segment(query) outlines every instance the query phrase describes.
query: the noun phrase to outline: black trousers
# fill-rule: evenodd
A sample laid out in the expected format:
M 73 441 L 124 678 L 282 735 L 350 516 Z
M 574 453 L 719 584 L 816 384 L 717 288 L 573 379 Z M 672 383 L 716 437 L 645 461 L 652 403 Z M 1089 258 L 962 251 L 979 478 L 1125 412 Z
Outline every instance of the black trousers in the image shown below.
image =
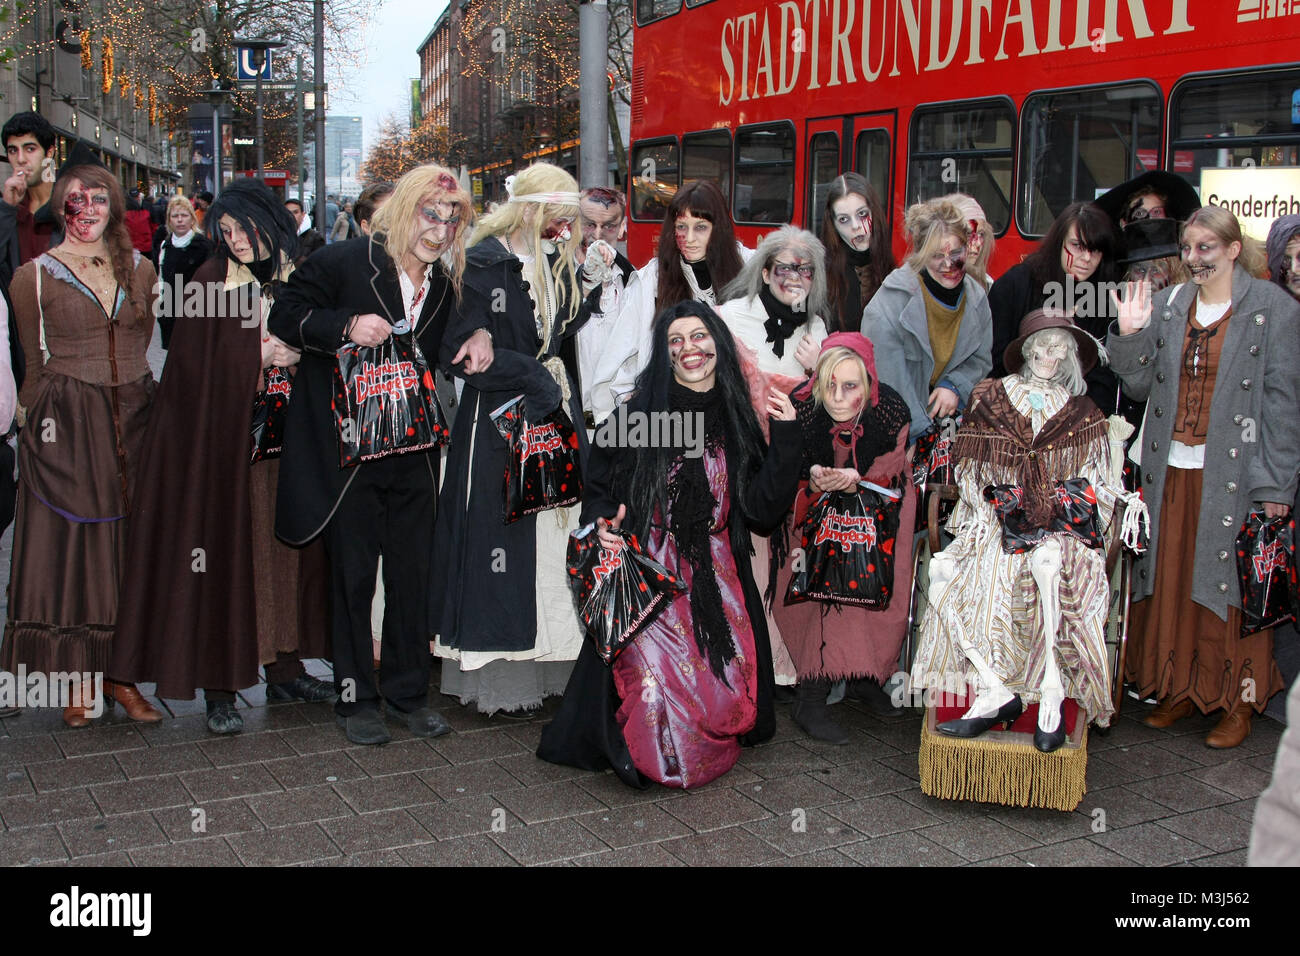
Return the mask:
M 344 494 L 325 533 L 332 575 L 334 676 L 339 699 L 335 711 L 342 716 L 378 709 L 381 697 L 398 711 L 408 712 L 427 706 L 431 664 L 427 605 L 436 493 L 429 470 L 437 471 L 437 452 L 400 455 L 363 464 Z M 378 563 L 382 554 L 385 595 L 379 686 L 374 683 L 371 617 Z

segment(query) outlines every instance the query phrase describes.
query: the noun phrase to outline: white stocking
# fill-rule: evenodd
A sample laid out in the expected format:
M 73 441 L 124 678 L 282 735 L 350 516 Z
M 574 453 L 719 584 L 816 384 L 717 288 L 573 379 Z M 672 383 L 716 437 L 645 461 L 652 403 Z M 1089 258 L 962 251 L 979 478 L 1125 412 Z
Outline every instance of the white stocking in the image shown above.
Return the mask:
M 1037 547 L 1029 557 L 1030 569 L 1038 589 L 1043 622 L 1044 658 L 1044 675 L 1040 691 L 1038 728 L 1048 733 L 1055 731 L 1059 725 L 1061 704 L 1066 697 L 1056 653 L 1061 617 L 1059 588 L 1061 563 L 1061 546 L 1059 540 L 1050 537 Z
M 975 699 L 962 718 L 991 717 L 1014 696 L 966 637 L 965 630 L 955 616 L 944 615 L 945 623 L 957 637 L 957 642 L 979 676 L 980 688 Z M 946 606 L 945 592 L 956 573 L 957 563 L 955 558 L 941 552 L 932 555 L 929 565 L 929 598 L 932 608 L 938 609 Z

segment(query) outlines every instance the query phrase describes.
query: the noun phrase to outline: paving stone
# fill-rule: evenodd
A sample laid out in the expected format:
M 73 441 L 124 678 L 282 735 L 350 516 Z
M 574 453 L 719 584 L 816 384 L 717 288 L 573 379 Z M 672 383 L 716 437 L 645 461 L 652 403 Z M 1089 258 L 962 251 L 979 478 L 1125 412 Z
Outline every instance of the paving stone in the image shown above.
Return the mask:
M 365 851 L 320 861 L 311 861 L 295 864 L 296 867 L 362 867 L 366 868 L 387 867 L 406 867 L 406 863 L 401 857 L 396 849 Z
M 1215 750 L 1206 746 L 1203 735 L 1195 734 L 1190 734 L 1159 741 L 1156 745 L 1163 749 L 1174 753 L 1200 766 L 1213 766 L 1224 762 L 1224 752 Z
M 834 766 L 830 761 L 820 756 L 798 743 L 792 742 L 767 744 L 742 751 L 739 761 L 740 765 L 764 778 L 788 776 L 812 770 L 829 768 Z
M 787 856 L 769 843 L 742 827 L 730 827 L 694 836 L 671 840 L 657 845 L 690 866 L 712 866 L 745 867 L 758 865 L 771 860 L 788 860 Z
M 195 743 L 212 739 L 214 735 L 208 730 L 203 702 L 199 701 L 197 712 L 190 715 L 180 716 L 150 726 L 150 734 L 146 741 L 151 748 L 182 743 Z
M 1274 773 L 1277 761 L 1277 755 L 1275 754 L 1263 754 L 1250 757 L 1243 760 L 1244 764 L 1262 772 L 1269 774 L 1271 779 L 1272 774 Z
M 44 867 L 73 867 L 79 869 L 94 867 L 113 868 L 134 867 L 133 863 L 126 851 L 114 851 L 83 856 L 70 860 L 60 860 L 43 862 L 37 865 Z
M 495 795 L 499 803 L 526 823 L 530 824 L 576 816 L 593 811 L 606 809 L 602 803 L 571 781 L 561 781 L 557 783 L 536 786 L 531 788 L 505 791 Z
M 24 767 L 47 761 L 59 761 L 64 759 L 63 753 L 50 735 L 37 735 L 25 737 L 0 737 L 0 768 Z M 6 724 L 14 722 L 12 717 Z
M 1222 805 L 1219 809 L 1231 815 L 1253 822 L 1257 805 L 1257 799 L 1251 798 L 1236 802 Z
M 407 810 L 388 810 L 375 813 L 368 813 L 337 820 L 325 821 L 320 825 L 346 855 L 362 851 L 394 848 L 432 842 L 433 837 Z
M 279 737 L 299 755 L 316 754 L 348 749 L 353 746 L 347 739 L 343 730 L 334 723 L 322 725 L 314 725 L 280 732 Z
M 943 799 L 924 794 L 918 787 L 893 794 L 908 803 L 945 822 L 952 822 L 966 819 L 986 817 L 998 809 L 1002 809 L 1001 805 L 969 801 Z
M 455 765 L 445 765 L 417 774 L 421 780 L 444 800 L 452 801 L 485 794 L 520 789 L 525 785 L 493 760 Z
M 896 833 L 844 846 L 839 850 L 862 865 L 879 867 L 892 866 L 912 866 L 943 867 L 960 866 L 966 862 L 963 858 L 925 838 L 922 830 Z
M 313 726 L 314 722 L 308 720 L 304 712 L 310 707 L 321 707 L 332 717 L 332 704 L 309 704 L 304 703 L 268 706 L 240 707 L 239 711 L 245 722 L 244 735 L 283 731 Z
M 582 867 L 681 867 L 686 865 L 657 844 L 646 844 L 620 848 L 579 858 L 571 861 L 574 865 Z
M 1108 831 L 1140 824 L 1172 815 L 1170 809 L 1127 788 L 1110 788 L 1105 790 L 1091 791 L 1085 795 L 1076 811 L 1088 818 L 1102 821 Z M 1097 816 L 1094 812 L 1097 808 L 1105 812 L 1104 818 Z
M 136 866 L 149 867 L 237 866 L 243 866 L 242 861 L 223 838 L 212 838 L 170 845 L 139 848 L 130 851 L 130 859 Z
M 876 725 L 868 728 L 867 733 L 872 737 L 884 743 L 898 752 L 907 753 L 919 753 L 921 726 L 921 718 L 911 717 L 900 721 L 888 721 L 876 718 Z
M 449 840 L 400 848 L 396 851 L 407 864 L 418 866 L 477 867 L 490 866 L 495 867 L 506 866 L 513 867 L 519 865 L 508 853 L 485 835 L 475 835 Z
M 1248 866 L 1248 851 L 1244 848 L 1230 852 L 1199 858 L 1191 861 L 1192 866 L 1203 867 L 1219 867 L 1242 868 Z
M 1027 835 L 1042 843 L 1055 843 L 1065 841 L 1077 841 L 1093 833 L 1091 818 L 1075 812 L 1065 812 L 1042 808 L 1000 807 L 986 817 Z M 1027 859 L 1024 853 L 1019 855 Z
M 227 840 L 242 862 L 249 866 L 278 866 L 340 856 L 339 850 L 317 823 L 310 823 L 230 836 Z
M 0 800 L 0 815 L 7 830 L 13 830 L 25 827 L 38 826 L 72 820 L 101 817 L 101 812 L 85 789 L 52 792 L 33 796 L 10 797 Z
M 329 786 L 299 788 L 283 792 L 250 797 L 246 799 L 247 805 L 268 828 L 352 816 L 355 811 Z
M 448 762 L 432 747 L 430 740 L 413 738 L 405 741 L 394 742 L 381 746 L 355 746 L 346 751 L 353 761 L 372 777 L 394 774 L 418 772 L 446 766 Z
M 1131 774 L 1135 781 L 1168 774 L 1179 773 L 1197 769 L 1199 765 L 1153 743 L 1135 745 L 1125 748 L 1116 748 L 1105 751 L 1103 755 L 1104 760 Z
M 851 798 L 861 798 L 916 788 L 916 781 L 881 764 L 873 762 L 836 768 L 825 774 L 820 774 L 815 778 Z
M 545 729 L 551 722 L 535 720 L 530 722 L 518 724 L 517 726 L 504 728 L 502 731 L 519 743 L 523 751 L 532 753 L 536 752 L 540 744 L 541 737 Z
M 105 815 L 127 813 L 138 810 L 151 810 L 174 806 L 189 806 L 194 800 L 179 780 L 171 776 L 161 776 L 92 786 L 89 791 Z
M 1040 841 L 1002 824 L 990 817 L 979 819 L 969 819 L 926 828 L 925 833 L 926 838 L 973 862 L 1020 851 L 1041 845 Z
M 168 843 L 168 838 L 149 812 L 142 812 L 113 816 L 98 820 L 82 820 L 59 824 L 60 833 L 73 858 L 99 853 Z
M 785 814 L 796 808 L 809 809 L 849 800 L 845 794 L 808 775 L 798 775 L 793 777 L 775 778 L 733 788 L 738 792 L 760 804 L 778 815 Z
M 360 813 L 411 807 L 432 803 L 440 803 L 441 799 L 412 772 L 371 778 L 364 778 L 333 784 L 338 793 L 355 810 Z
M 1122 856 L 1100 846 L 1085 837 L 1051 844 L 1043 847 L 1025 849 L 1017 851 L 1017 856 L 1031 865 L 1043 867 L 1085 867 L 1130 866 L 1131 862 Z
M 128 725 L 86 728 L 55 734 L 54 739 L 66 757 L 77 757 L 143 748 L 148 746 L 139 729 L 141 725 L 133 723 Z
M 153 746 L 140 750 L 123 751 L 112 755 L 129 779 L 172 774 L 192 770 L 211 769 L 213 764 L 194 742 Z
M 1268 785 L 1271 780 L 1271 772 L 1261 771 L 1238 760 L 1191 772 L 1188 776 L 1217 789 L 1241 799 L 1258 797 Z
M 353 760 L 348 750 L 334 752 L 266 761 L 262 766 L 287 790 L 310 786 L 317 786 L 366 777 L 365 771 Z
M 843 821 L 857 831 L 869 837 L 876 837 L 900 831 L 938 825 L 943 822 L 931 813 L 902 799 L 896 795 L 889 794 L 861 799 L 848 803 L 835 805 L 825 808 L 828 814 Z
M 1252 825 L 1252 821 L 1235 816 L 1217 808 L 1210 808 L 1160 820 L 1159 825 L 1188 838 L 1218 853 L 1225 853 L 1237 850 L 1245 850 L 1249 845 Z
M 438 710 L 457 734 L 496 730 L 509 722 L 505 719 L 494 719 L 478 712 L 476 705 L 462 705 L 453 698 L 443 696 L 440 700 L 432 701 L 431 706 Z
M 187 842 L 227 835 L 261 831 L 266 828 L 241 798 L 236 798 L 183 807 L 166 808 L 153 811 L 153 815 L 172 842 Z M 193 810 L 202 810 L 202 815 L 196 815 Z
M 112 754 L 65 759 L 32 765 L 29 771 L 33 783 L 37 792 L 66 789 L 122 780 L 126 778 Z
M 528 747 L 506 730 L 502 729 L 470 734 L 451 734 L 432 740 L 432 747 L 450 763 L 458 764 L 520 754 L 533 754 L 537 747 Z M 516 733 L 521 729 L 515 728 Z
M 667 800 L 685 797 L 684 791 L 652 783 L 645 789 L 639 789 L 625 783 L 611 771 L 598 776 L 586 777 L 574 781 L 577 785 L 607 806 L 613 808 L 651 803 L 661 803 Z
M 1144 777 L 1133 771 L 1130 766 L 1122 766 L 1107 759 L 1108 750 L 1100 752 L 1091 752 L 1087 755 L 1086 786 L 1087 790 L 1102 789 L 1126 785 Z
M 878 758 L 880 764 L 906 776 L 914 782 L 919 782 L 920 775 L 918 755 L 912 754 L 899 753 Z
M 797 814 L 787 813 L 765 821 L 747 824 L 745 828 L 774 846 L 789 856 L 795 856 L 858 841 L 862 835 L 842 820 L 828 815 L 824 810 L 812 809 Z
M 214 738 L 196 744 L 214 766 L 218 768 L 294 756 L 296 752 L 275 733 L 246 733 Z
M 1162 866 L 1194 859 L 1211 854 L 1212 850 L 1154 823 L 1143 823 L 1135 826 L 1122 828 L 1091 836 L 1090 840 L 1105 848 L 1120 854 L 1143 866 Z
M 688 827 L 656 805 L 648 804 L 637 806 L 603 810 L 577 817 L 577 821 L 611 847 L 619 848 L 651 843 L 688 835 L 692 832 Z
M 25 796 L 34 795 L 36 791 L 25 769 L 14 769 L 4 770 L 0 769 L 0 797 L 19 796 Z
M 760 865 L 767 867 L 806 867 L 810 868 L 833 867 L 855 867 L 860 866 L 857 862 L 842 852 L 844 847 L 830 848 L 807 853 L 792 857 L 769 861 Z
M 491 838 L 517 861 L 526 866 L 571 859 L 609 849 L 604 843 L 572 819 L 547 822 L 492 834 Z
M 720 777 L 701 786 L 692 787 L 690 792 L 694 794 L 708 793 L 715 790 L 736 789 L 743 789 L 754 783 L 761 782 L 764 778 L 738 763 Z M 662 788 L 670 790 L 676 790 L 676 788 Z
M 60 861 L 68 859 L 68 854 L 56 826 L 48 825 L 19 830 L 0 831 L 0 865 L 9 866 L 30 865 L 50 861 Z
M 766 819 L 772 815 L 759 804 L 731 790 L 719 790 L 703 794 L 687 792 L 685 799 L 671 801 L 662 805 L 664 809 L 697 832 L 701 832 Z
M 22 714 L 14 718 L 8 718 L 3 721 L 4 728 L 10 737 L 17 739 L 32 736 L 45 737 L 49 735 L 68 730 L 62 719 L 62 710 L 58 708 L 24 708 Z
M 975 862 L 965 864 L 968 866 L 1028 866 L 1030 865 L 1013 853 L 1009 853 L 1005 856 L 992 856 L 985 860 L 976 860 Z
M 593 772 L 543 761 L 531 753 L 520 753 L 514 755 L 496 758 L 495 762 L 526 786 L 533 786 L 544 783 L 583 778 L 591 776 Z
M 488 795 L 481 795 L 443 804 L 435 804 L 412 808 L 409 812 L 427 831 L 440 840 L 446 840 L 464 836 L 492 832 L 494 828 L 507 830 L 524 827 L 523 822 L 507 810 L 496 797 Z
M 1235 802 L 1233 794 L 1202 783 L 1189 774 L 1174 775 L 1133 782 L 1127 788 L 1178 812 L 1189 812 L 1224 803 Z
M 260 764 L 249 764 L 232 767 L 186 772 L 178 776 L 198 803 L 234 797 L 273 792 L 278 792 L 282 789 L 271 774 Z

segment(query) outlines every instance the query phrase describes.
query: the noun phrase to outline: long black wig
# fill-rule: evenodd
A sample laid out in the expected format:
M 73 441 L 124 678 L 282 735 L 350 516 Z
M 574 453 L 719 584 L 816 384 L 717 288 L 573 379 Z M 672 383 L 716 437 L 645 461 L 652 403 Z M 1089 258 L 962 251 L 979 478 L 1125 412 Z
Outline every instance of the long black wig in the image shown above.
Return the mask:
M 242 228 L 253 243 L 259 236 L 270 252 L 271 274 L 275 273 L 282 258 L 292 260 L 298 253 L 297 226 L 292 215 L 284 205 L 264 183 L 254 178 L 249 177 L 235 180 L 225 187 L 211 205 L 204 220 L 207 231 L 215 246 L 215 254 L 235 258 L 226 243 L 220 229 L 220 220 L 228 215 Z

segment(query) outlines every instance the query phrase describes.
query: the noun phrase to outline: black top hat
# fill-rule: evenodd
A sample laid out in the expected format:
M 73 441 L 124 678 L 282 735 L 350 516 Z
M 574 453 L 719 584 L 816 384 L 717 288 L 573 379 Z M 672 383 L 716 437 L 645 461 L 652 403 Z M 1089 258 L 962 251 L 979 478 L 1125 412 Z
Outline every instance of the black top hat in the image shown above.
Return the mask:
M 1168 217 L 1178 221 L 1185 221 L 1202 204 L 1192 186 L 1179 175 L 1161 170 L 1151 170 L 1110 189 L 1094 201 L 1118 224 L 1133 194 L 1144 187 L 1149 187 L 1166 197 L 1165 209 Z
M 97 166 L 107 169 L 106 165 L 96 156 L 91 147 L 86 141 L 78 139 L 74 144 L 67 158 L 58 170 L 57 174 L 60 178 L 70 169 L 77 166 Z
M 1179 223 L 1173 219 L 1153 219 L 1149 218 L 1130 223 L 1122 229 L 1122 239 L 1125 255 L 1120 261 L 1119 265 L 1128 265 L 1136 262 L 1179 255 Z
M 1018 373 L 1024 365 L 1023 345 L 1032 334 L 1047 329 L 1058 328 L 1068 331 L 1076 340 L 1081 368 L 1085 375 L 1097 364 L 1099 353 L 1098 342 L 1086 331 L 1075 325 L 1069 317 L 1060 311 L 1045 309 L 1036 309 L 1022 319 L 1019 329 L 1019 336 L 1006 347 L 1003 358 L 1005 367 L 1009 373 Z

